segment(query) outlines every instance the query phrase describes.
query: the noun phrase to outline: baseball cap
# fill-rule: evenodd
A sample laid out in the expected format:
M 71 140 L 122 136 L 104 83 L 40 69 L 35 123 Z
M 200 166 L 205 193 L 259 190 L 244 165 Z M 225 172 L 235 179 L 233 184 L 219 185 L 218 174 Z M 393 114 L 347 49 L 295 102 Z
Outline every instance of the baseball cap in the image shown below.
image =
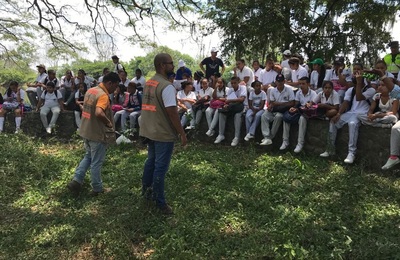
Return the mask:
M 284 75 L 280 74 L 277 75 L 275 80 L 279 82 L 283 82 L 285 79 Z
M 214 53 L 218 52 L 218 51 L 216 47 L 212 47 L 211 50 L 211 52 L 215 52 Z
M 285 50 L 283 53 L 284 56 L 290 56 L 291 55 L 291 51 L 289 50 Z
M 184 67 L 186 65 L 184 61 L 183 60 L 179 60 L 178 64 L 178 68 Z
M 40 68 L 46 69 L 46 66 L 44 64 L 40 64 L 35 67 Z
M 118 59 L 120 58 L 116 55 L 114 55 L 110 58 L 114 59 Z
M 317 64 L 319 65 L 323 65 L 324 63 L 322 59 L 321 58 L 317 58 L 315 59 L 311 62 L 310 63 L 314 65 Z

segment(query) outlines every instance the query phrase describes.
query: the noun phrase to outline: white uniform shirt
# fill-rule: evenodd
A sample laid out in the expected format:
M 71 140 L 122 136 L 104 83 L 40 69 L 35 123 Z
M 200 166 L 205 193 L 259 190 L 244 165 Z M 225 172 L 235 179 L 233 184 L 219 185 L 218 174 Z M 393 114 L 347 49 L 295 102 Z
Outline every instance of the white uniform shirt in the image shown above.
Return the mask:
M 73 84 L 73 78 L 69 78 L 71 79 L 69 81 L 66 76 L 62 76 L 61 79 L 60 83 L 62 83 L 59 85 L 64 85 L 65 88 L 71 88 Z
M 254 81 L 257 76 L 258 81 L 260 81 L 260 75 L 263 69 L 261 68 L 260 67 L 257 71 L 253 71 L 254 77 Z
M 305 96 L 300 88 L 296 93 L 295 101 L 298 101 L 302 107 L 303 106 L 307 103 L 310 102 L 312 102 L 314 100 L 317 95 L 315 91 L 309 88 L 309 89 L 306 95 Z
M 308 71 L 303 67 L 299 65 L 299 68 L 296 70 L 292 70 L 291 74 L 292 76 L 292 82 L 298 82 L 301 78 L 306 77 L 308 77 Z
M 262 85 L 267 85 L 272 83 L 275 82 L 276 77 L 278 74 L 277 72 L 271 69 L 272 70 L 267 71 L 264 69 L 263 69 L 260 74 L 258 81 L 262 82 Z
M 320 103 L 323 104 L 336 105 L 340 104 L 340 99 L 338 94 L 334 89 L 328 99 L 326 98 L 324 93 L 322 92 L 318 93 L 314 100 L 312 101 L 316 104 Z
M 52 107 L 59 106 L 59 104 L 58 100 L 61 99 L 62 99 L 62 95 L 60 91 L 58 90 L 54 90 L 53 93 L 51 93 L 44 91 L 42 92 L 41 99 L 44 100 L 44 107 Z M 55 91 L 57 91 L 57 96 L 55 95 Z
M 199 90 L 198 95 L 201 99 L 202 98 L 206 96 L 209 96 L 209 101 L 212 98 L 213 90 L 211 87 L 208 87 L 206 90 L 202 89 Z
M 365 114 L 369 111 L 370 106 L 366 100 L 368 100 L 372 98 L 376 92 L 375 89 L 370 87 L 365 91 L 361 94 L 367 99 L 360 101 L 356 101 L 356 95 L 354 95 L 354 96 L 351 109 L 348 113 L 352 113 Z M 352 94 L 353 86 L 346 91 L 344 99 L 345 100 L 350 102 Z
M 319 74 L 316 70 L 314 70 L 311 72 L 310 79 L 310 84 L 313 88 L 317 89 L 318 88 L 318 84 Z
M 145 85 L 146 80 L 145 79 L 142 75 L 138 80 L 137 77 L 135 77 L 130 81 L 133 82 L 138 86 L 136 87 L 144 87 Z
M 292 87 L 287 85 L 284 85 L 282 92 L 279 91 L 277 87 L 271 89 L 270 96 L 270 101 L 273 102 L 289 102 L 295 100 L 295 96 Z
M 252 100 L 252 104 L 254 108 L 260 108 L 261 103 L 264 99 L 264 102 L 267 98 L 267 96 L 265 92 L 261 90 L 262 91 L 258 94 L 255 93 L 255 91 L 252 91 L 249 95 L 249 100 Z
M 185 98 L 190 99 L 197 100 L 195 92 L 191 91 L 190 91 L 187 96 L 184 91 L 185 90 L 180 90 L 177 94 L 177 98 L 178 100 L 183 99 L 187 99 Z M 189 109 L 192 107 L 192 103 L 185 101 L 183 102 L 185 106 Z
M 252 83 L 254 80 L 254 74 L 252 70 L 249 67 L 245 66 L 244 66 L 241 72 L 239 69 L 236 69 L 236 75 L 241 79 L 239 80 L 244 80 L 245 77 L 249 77 L 249 79 L 246 85 L 248 89 L 249 88 L 250 88 Z

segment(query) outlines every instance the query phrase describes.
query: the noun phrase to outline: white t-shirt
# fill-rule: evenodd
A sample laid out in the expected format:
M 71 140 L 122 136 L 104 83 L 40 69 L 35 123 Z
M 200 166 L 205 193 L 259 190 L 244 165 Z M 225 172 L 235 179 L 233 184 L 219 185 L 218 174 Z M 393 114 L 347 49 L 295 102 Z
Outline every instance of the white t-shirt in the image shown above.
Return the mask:
M 373 100 L 375 100 L 375 102 L 378 98 L 378 103 L 376 104 L 379 108 L 379 111 L 382 112 L 391 112 L 393 107 L 393 103 L 396 99 L 389 97 L 388 101 L 384 104 L 383 103 L 381 98 L 380 97 L 381 93 L 377 93 L 373 96 Z
M 310 79 L 310 83 L 311 87 L 315 88 L 316 89 L 318 88 L 318 84 L 319 74 L 316 70 L 314 70 L 311 72 Z
M 41 73 L 43 74 L 39 74 L 36 79 L 35 81 L 39 83 L 44 83 L 44 82 L 48 75 L 45 73 Z
M 249 95 L 249 100 L 252 100 L 252 104 L 254 108 L 260 108 L 261 103 L 264 99 L 265 102 L 267 98 L 267 96 L 265 92 L 261 90 L 262 91 L 258 94 L 255 93 L 255 91 L 252 91 Z
M 263 69 L 261 68 L 260 67 L 257 71 L 253 71 L 254 77 L 254 81 L 257 76 L 258 81 L 260 81 L 260 75 Z
M 354 95 L 354 96 L 351 109 L 348 113 L 352 113 L 365 114 L 369 111 L 370 106 L 366 100 L 367 100 L 371 99 L 374 95 L 376 93 L 375 89 L 370 87 L 365 91 L 361 94 L 367 99 L 365 100 L 359 101 L 356 100 L 356 95 Z M 350 102 L 351 101 L 352 91 L 354 87 L 350 87 L 345 93 L 344 101 L 345 100 Z
M 177 94 L 177 98 L 178 100 L 183 99 L 192 99 L 197 100 L 195 92 L 191 91 L 186 95 L 184 91 L 185 90 L 180 90 Z M 192 107 L 192 103 L 185 101 L 183 102 L 185 106 L 189 109 Z
M 303 67 L 299 65 L 299 68 L 296 70 L 292 70 L 291 76 L 292 82 L 298 82 L 299 80 L 300 79 L 304 77 L 308 77 L 308 71 Z
M 225 87 L 224 89 L 220 90 L 217 88 L 216 91 L 216 97 L 219 98 L 223 98 L 227 96 L 229 89 Z
M 288 62 L 289 62 L 289 59 L 285 59 L 287 60 L 283 60 L 281 63 L 282 68 L 286 68 L 290 69 L 290 66 Z
M 130 81 L 129 79 L 126 79 L 125 82 L 120 81 L 120 84 L 122 84 L 126 87 L 128 87 L 128 85 Z
M 84 81 L 84 82 L 87 86 L 87 88 L 91 88 L 91 84 L 94 80 L 95 79 L 85 76 Z M 75 78 L 75 85 L 78 86 L 78 85 L 80 82 L 81 81 L 77 78 Z
M 71 88 L 73 84 L 73 78 L 71 78 L 68 80 L 66 76 L 62 76 L 61 78 L 60 85 L 64 85 L 63 87 L 67 88 Z
M 163 102 L 165 107 L 170 107 L 177 106 L 176 97 L 177 95 L 175 87 L 172 85 L 168 85 L 162 92 L 162 96 Z
M 51 93 L 44 91 L 42 92 L 41 99 L 44 100 L 44 105 L 42 106 L 48 107 L 52 107 L 59 106 L 59 99 L 62 99 L 62 95 L 60 91 L 58 90 L 54 90 L 53 93 Z M 55 91 L 57 91 L 57 96 L 55 95 Z
M 326 70 L 326 72 L 325 76 L 324 81 L 330 81 L 339 80 L 339 77 L 336 73 L 334 69 L 329 69 L 331 70 Z M 347 82 L 351 82 L 352 80 L 352 75 L 350 69 L 344 69 L 342 73 L 342 75 L 344 75 L 346 76 L 346 80 Z
M 263 69 L 260 74 L 258 81 L 262 82 L 262 85 L 267 85 L 272 83 L 275 82 L 276 77 L 278 74 L 277 72 L 271 69 L 272 70 L 267 71 L 264 69 Z
M 295 100 L 295 96 L 292 87 L 288 85 L 284 85 L 282 92 L 279 91 L 277 87 L 271 89 L 270 96 L 270 101 L 273 102 L 289 102 Z
M 209 86 L 206 90 L 202 89 L 199 90 L 198 95 L 201 98 L 207 96 L 209 96 L 209 101 L 212 97 L 213 91 L 214 90 L 210 87 Z
M 3 97 L 5 103 L 6 102 L 17 102 L 17 93 L 16 93 L 12 91 L 11 90 L 11 95 L 9 96 L 8 97 L 7 92 L 5 93 Z M 22 89 L 20 89 L 20 97 L 23 101 L 25 97 L 25 91 Z M 10 97 L 12 97 L 12 101 L 10 101 L 6 100 Z
M 317 95 L 315 91 L 309 88 L 309 89 L 306 95 L 305 96 L 300 88 L 296 93 L 295 100 L 296 102 L 297 100 L 300 104 L 300 105 L 304 106 L 306 103 L 311 102 L 314 100 Z
M 146 81 L 144 77 L 143 76 L 138 79 L 136 78 L 138 77 L 135 77 L 130 81 L 133 82 L 138 86 L 136 87 L 140 87 L 144 88 Z
M 249 79 L 247 83 L 246 84 L 247 88 L 251 87 L 251 85 L 254 80 L 254 74 L 252 70 L 249 67 L 245 66 L 244 66 L 241 72 L 239 69 L 236 69 L 236 75 L 241 79 L 239 80 L 244 80 L 245 77 L 249 77 Z
M 326 98 L 324 93 L 322 92 L 318 93 L 314 100 L 312 101 L 316 104 L 320 103 L 323 104 L 336 105 L 340 104 L 340 100 L 339 95 L 334 89 L 328 99 Z

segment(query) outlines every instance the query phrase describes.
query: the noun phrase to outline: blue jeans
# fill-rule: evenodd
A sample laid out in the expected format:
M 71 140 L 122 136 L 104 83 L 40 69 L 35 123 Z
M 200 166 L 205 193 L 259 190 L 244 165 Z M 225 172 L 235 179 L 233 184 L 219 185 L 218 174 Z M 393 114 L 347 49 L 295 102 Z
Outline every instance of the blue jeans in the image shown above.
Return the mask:
M 79 183 L 82 184 L 84 181 L 85 176 L 88 169 L 91 168 L 91 184 L 93 191 L 98 192 L 102 192 L 103 190 L 101 176 L 101 168 L 105 158 L 106 150 L 107 145 L 105 143 L 97 142 L 86 139 L 84 139 L 84 144 L 86 152 L 78 167 L 76 168 L 75 175 L 73 179 Z
M 153 191 L 152 195 L 158 207 L 162 207 L 166 204 L 164 190 L 164 184 L 165 176 L 168 170 L 174 146 L 174 142 L 162 142 L 150 140 L 148 144 L 148 157 L 145 163 L 143 175 L 142 179 L 143 191 L 144 191 L 148 188 L 152 187 Z

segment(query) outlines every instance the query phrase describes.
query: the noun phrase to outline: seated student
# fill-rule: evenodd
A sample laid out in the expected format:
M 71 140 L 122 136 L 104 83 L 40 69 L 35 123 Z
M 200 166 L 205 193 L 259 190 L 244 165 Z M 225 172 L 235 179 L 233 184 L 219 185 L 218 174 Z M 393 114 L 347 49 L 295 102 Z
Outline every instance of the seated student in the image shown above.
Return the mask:
M 51 134 L 52 130 L 55 126 L 56 122 L 61 111 L 64 111 L 61 92 L 59 90 L 55 90 L 55 86 L 54 82 L 49 81 L 46 85 L 46 90 L 42 94 L 38 103 L 36 110 L 38 112 L 40 108 L 40 116 L 42 123 L 48 134 Z M 47 119 L 47 115 L 51 110 L 52 116 L 51 120 L 49 125 Z
M 67 70 L 65 73 L 65 75 L 61 77 L 60 82 L 60 92 L 62 93 L 64 100 L 67 104 L 71 102 L 75 97 L 76 96 L 72 93 L 74 92 L 75 94 L 75 79 L 71 70 Z M 75 103 L 74 106 L 72 107 L 75 107 Z
M 37 91 L 37 87 L 40 87 L 43 82 L 44 84 L 44 82 L 48 75 L 47 74 L 45 65 L 41 64 L 36 66 L 38 70 L 38 74 L 39 73 L 34 83 L 28 84 L 28 87 L 26 91 L 31 105 L 33 109 L 36 109 L 38 100 L 40 96 L 38 96 Z
M 375 64 L 374 68 L 378 70 L 380 70 L 384 72 L 387 77 L 393 79 L 395 82 L 395 78 L 393 74 L 387 71 L 387 67 L 386 63 L 382 60 L 378 60 Z M 374 80 L 369 83 L 376 89 L 379 87 L 380 81 L 378 80 Z
M 330 81 L 325 81 L 322 88 L 322 92 L 319 92 L 313 101 L 313 104 L 317 104 L 318 106 L 318 111 L 321 112 L 320 114 L 328 118 L 331 118 L 336 115 L 339 109 L 340 102 L 338 93 L 333 89 L 333 83 Z
M 262 89 L 266 94 L 268 90 L 272 86 L 275 81 L 276 77 L 278 74 L 279 73 L 274 70 L 275 63 L 274 65 L 274 61 L 272 58 L 268 58 L 266 61 L 265 65 L 265 69 L 263 69 L 260 73 L 260 75 L 258 81 L 262 82 Z
M 136 69 L 135 72 L 135 77 L 130 81 L 133 82 L 136 84 L 136 89 L 140 92 L 142 92 L 146 81 L 143 75 L 142 74 L 142 70 L 140 69 Z
M 300 88 L 299 79 L 304 77 L 308 77 L 308 72 L 305 68 L 300 65 L 300 59 L 296 57 L 291 57 L 288 62 L 291 69 L 291 81 L 285 83 L 292 86 L 293 87 Z
M 110 69 L 108 67 L 104 67 L 106 68 L 103 68 L 102 74 L 103 75 L 98 78 L 98 83 L 104 82 L 103 81 L 104 76 L 110 72 Z
M 310 89 L 309 84 L 310 86 L 310 81 L 308 77 L 303 77 L 298 80 L 299 85 L 301 89 L 296 93 L 295 100 L 295 105 L 285 112 L 287 114 L 292 114 L 290 115 L 298 114 L 297 118 L 293 117 L 294 119 L 287 122 L 286 117 L 284 114 L 283 121 L 283 142 L 279 150 L 284 150 L 288 147 L 289 143 L 289 139 L 290 129 L 291 124 L 297 123 L 299 124 L 298 137 L 298 142 L 294 150 L 295 153 L 299 153 L 303 149 L 305 136 L 307 125 L 307 118 L 303 115 L 301 115 L 300 111 L 300 107 L 304 107 L 306 109 L 312 106 L 312 102 L 317 95 L 315 91 Z
M 262 89 L 262 83 L 257 80 L 252 83 L 251 87 L 255 90 L 251 92 L 250 91 L 248 104 L 249 108 L 246 113 L 245 119 L 246 124 L 246 128 L 247 134 L 243 140 L 248 141 L 253 138 L 254 138 L 256 129 L 260 122 L 262 116 L 264 112 L 264 108 L 267 98 L 266 94 Z
M 46 90 L 46 86 L 48 82 L 53 82 L 55 86 L 55 88 L 57 91 L 60 87 L 60 83 L 56 76 L 56 74 L 55 70 L 48 70 L 48 75 L 46 78 L 43 83 L 37 85 L 39 85 L 37 88 L 37 94 L 39 98 L 41 97 L 42 93 L 42 92 Z
M 212 96 L 212 100 L 210 101 L 210 105 L 206 110 L 205 112 L 208 126 L 208 130 L 206 133 L 207 136 L 212 136 L 216 133 L 215 132 L 214 130 L 217 125 L 219 117 L 218 114 L 218 108 L 222 108 L 222 107 L 225 103 L 225 102 L 227 95 L 228 90 L 225 85 L 226 85 L 224 80 L 223 79 L 219 77 L 216 81 L 216 86 L 214 89 Z
M 213 93 L 213 88 L 209 87 L 209 83 L 207 79 L 203 78 L 200 82 L 201 84 L 201 88 L 197 94 L 197 99 L 195 103 L 193 104 L 192 108 L 195 122 L 195 126 L 199 125 L 200 124 L 203 113 L 208 107 Z M 194 127 L 189 125 L 188 129 L 193 129 Z
M 312 68 L 313 69 L 310 76 L 310 85 L 311 89 L 319 93 L 323 90 L 323 84 L 326 72 L 326 68 L 322 59 L 318 58 L 317 58 L 311 62 Z
M 261 118 L 261 127 L 262 133 L 264 137 L 261 141 L 260 145 L 272 145 L 272 140 L 275 136 L 282 122 L 283 115 L 290 107 L 294 106 L 295 102 L 295 98 L 294 93 L 292 87 L 284 83 L 285 79 L 283 74 L 278 74 L 275 79 L 276 88 L 271 88 L 269 95 L 270 94 L 268 106 L 267 110 L 265 110 Z M 270 123 L 273 122 L 271 131 L 270 128 Z
M 125 91 L 126 89 L 125 85 L 121 84 L 119 84 L 115 90 L 114 93 L 109 94 L 112 106 L 112 111 L 115 113 L 122 110 L 126 105 L 128 103 L 128 99 L 129 93 L 128 93 Z
M 351 87 L 346 91 L 343 103 L 340 105 L 339 112 L 331 119 L 329 129 L 329 134 L 328 149 L 323 153 L 319 155 L 322 157 L 328 157 L 334 153 L 337 130 L 341 128 L 346 124 L 348 124 L 349 132 L 349 142 L 348 146 L 349 152 L 344 162 L 350 164 L 354 162 L 357 147 L 358 131 L 360 123 L 358 116 L 360 114 L 366 114 L 370 107 L 368 100 L 372 98 L 375 93 L 375 89 L 369 86 L 364 84 L 364 79 L 361 71 L 356 71 L 354 74 L 356 78 L 356 87 Z
M 5 115 L 9 112 L 14 111 L 15 115 L 16 130 L 15 133 L 17 133 L 20 131 L 21 119 L 22 112 L 21 105 L 23 105 L 23 103 L 25 96 L 25 91 L 21 89 L 16 81 L 12 81 L 9 86 L 3 98 L 3 103 L 0 112 L 0 133 L 3 131 Z
M 327 70 L 325 76 L 324 81 L 330 81 L 332 82 L 334 86 L 334 90 L 339 94 L 340 102 L 342 102 L 345 95 L 345 93 L 351 85 L 352 81 L 351 70 L 345 68 L 344 57 L 336 57 L 334 61 L 334 65 L 332 69 Z
M 214 143 L 217 144 L 225 139 L 224 132 L 225 134 L 226 119 L 228 114 L 234 114 L 234 120 L 235 136 L 231 143 L 231 146 L 235 146 L 238 144 L 239 140 L 242 121 L 242 114 L 244 109 L 244 105 L 247 95 L 247 89 L 246 85 L 239 85 L 240 79 L 239 77 L 231 77 L 231 84 L 232 88 L 228 91 L 226 100 L 223 109 L 227 110 L 227 112 L 219 111 L 218 115 L 219 117 L 219 134 L 216 139 Z
M 81 123 L 81 114 L 83 110 L 84 97 L 86 93 L 87 89 L 86 83 L 79 83 L 77 87 L 77 90 L 75 94 L 75 105 L 74 112 L 75 120 L 78 130 L 79 130 Z
M 204 73 L 201 71 L 197 71 L 194 73 L 193 80 L 193 84 L 194 90 L 196 94 L 200 91 L 201 87 L 201 85 L 200 81 L 203 77 L 204 79 Z
M 128 89 L 127 90 L 128 94 L 129 94 L 127 99 L 128 101 L 126 105 L 123 109 L 119 111 L 114 114 L 114 120 L 116 123 L 121 115 L 121 130 L 124 131 L 126 130 L 126 125 L 127 119 L 129 116 L 130 124 L 130 129 L 135 129 L 136 123 L 137 120 L 141 113 L 142 96 L 140 92 L 136 89 L 136 85 L 135 83 L 131 81 L 128 85 Z
M 364 125 L 369 125 L 374 127 L 391 128 L 393 124 L 395 124 L 398 120 L 399 99 L 390 98 L 388 89 L 382 82 L 378 88 L 378 93 L 375 94 L 369 110 L 367 114 L 362 115 L 361 113 L 358 117 Z
M 194 92 L 191 90 L 193 90 L 193 86 L 191 82 L 182 82 L 182 90 L 181 90 L 177 93 L 178 107 L 178 111 L 180 115 L 181 119 L 181 123 L 182 127 L 186 127 L 188 119 L 188 117 L 191 117 L 190 124 L 190 126 L 194 126 L 194 120 L 192 112 L 192 106 L 196 101 L 196 96 Z
M 120 84 L 122 84 L 127 88 L 128 85 L 131 80 L 130 81 L 127 77 L 127 72 L 123 70 L 122 70 L 118 72 L 118 74 L 120 78 L 121 82 L 120 80 Z

